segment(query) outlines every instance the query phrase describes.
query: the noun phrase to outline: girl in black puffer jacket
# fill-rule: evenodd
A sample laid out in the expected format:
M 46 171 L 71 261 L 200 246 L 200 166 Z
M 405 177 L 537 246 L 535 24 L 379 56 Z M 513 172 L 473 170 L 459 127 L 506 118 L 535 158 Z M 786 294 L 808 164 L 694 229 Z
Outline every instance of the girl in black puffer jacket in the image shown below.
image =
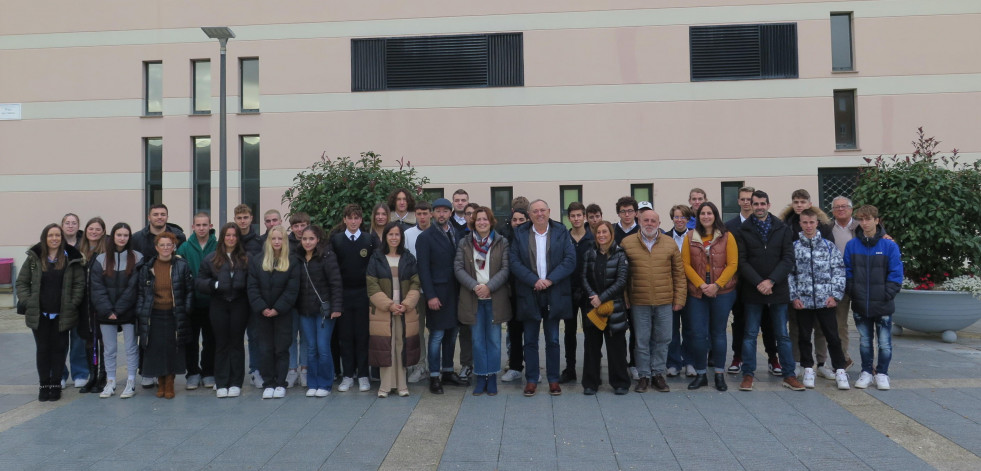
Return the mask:
M 586 251 L 581 275 L 583 292 L 593 308 L 599 308 L 603 303 L 612 302 L 613 306 L 612 312 L 607 319 L 605 329 L 601 330 L 587 318 L 583 318 L 583 328 L 585 336 L 583 378 L 582 382 L 585 395 L 594 395 L 601 382 L 600 372 L 601 366 L 601 349 L 605 339 L 608 357 L 609 382 L 618 396 L 628 393 L 631 380 L 627 368 L 627 357 L 625 332 L 627 327 L 627 317 L 624 293 L 628 278 L 628 261 L 625 253 L 614 241 L 612 224 L 604 220 L 596 226 L 595 246 Z

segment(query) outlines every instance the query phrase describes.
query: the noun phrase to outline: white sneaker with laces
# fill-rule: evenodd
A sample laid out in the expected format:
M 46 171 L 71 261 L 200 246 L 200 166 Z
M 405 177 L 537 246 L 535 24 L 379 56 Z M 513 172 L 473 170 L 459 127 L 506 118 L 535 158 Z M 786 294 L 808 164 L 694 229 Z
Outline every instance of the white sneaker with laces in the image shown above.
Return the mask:
M 253 385 L 258 389 L 263 389 L 264 382 L 260 372 L 257 370 L 252 373 L 251 378 Z
M 330 395 L 330 390 L 321 388 L 316 390 L 316 397 L 320 398 L 322 397 L 326 397 Z
M 860 375 L 858 379 L 855 383 L 855 387 L 859 389 L 866 389 L 873 380 L 873 375 L 867 372 L 863 371 Z
M 875 377 L 876 388 L 879 390 L 890 390 L 889 376 L 885 374 L 876 374 Z
M 407 381 L 411 383 L 415 383 L 421 381 L 429 376 L 428 370 L 424 367 L 416 365 L 413 369 L 410 375 L 408 376 Z
M 500 378 L 502 382 L 509 382 L 521 379 L 522 377 L 522 371 L 510 369 L 504 373 Z
M 308 389 L 306 393 L 306 397 L 315 397 L 317 389 Z
M 282 387 L 276 387 L 273 394 L 273 397 L 278 399 L 279 398 L 284 398 L 286 394 L 286 388 Z
M 836 372 L 829 366 L 826 364 L 818 368 L 818 373 L 824 378 L 828 380 L 836 380 Z
M 156 378 L 143 376 L 141 380 L 141 386 L 142 388 L 147 389 L 152 388 L 156 383 Z
M 274 389 L 270 387 L 271 388 L 265 388 L 263 391 L 262 395 L 262 399 L 272 399 L 274 394 Z
M 76 388 L 80 388 L 84 387 L 87 383 L 88 381 L 88 377 L 84 378 L 75 378 L 74 381 L 74 387 Z
M 299 383 L 301 387 L 307 387 L 308 385 L 308 373 L 306 368 L 301 368 L 299 372 Z
M 228 391 L 227 396 L 230 397 L 239 397 L 241 394 L 241 388 L 234 386 L 228 388 Z
M 349 377 L 343 377 L 341 383 L 338 387 L 339 392 L 346 392 L 352 387 L 354 382 L 353 378 Z
M 697 375 L 696 371 L 693 366 L 694 365 L 686 365 L 685 369 L 685 373 L 687 377 L 694 377 Z
M 224 398 L 228 397 L 228 389 L 226 388 L 219 388 L 216 390 L 216 394 L 217 398 Z
M 288 373 L 286 377 L 287 387 L 289 388 L 293 388 L 299 376 L 296 369 L 289 369 Z
M 472 372 L 472 367 L 468 366 L 463 366 L 460 371 L 459 376 L 462 379 L 468 379 Z
M 639 381 L 640 377 L 639 378 L 639 373 L 636 367 L 630 367 L 629 370 L 630 375 L 633 381 Z
M 805 388 L 812 389 L 815 387 L 815 380 L 816 376 L 813 368 L 805 368 L 803 376 L 803 384 Z
M 105 387 L 98 397 L 103 398 L 107 398 L 112 397 L 114 393 L 116 388 L 116 384 L 115 379 L 108 379 Z
M 677 368 L 673 367 L 669 367 L 666 372 L 668 377 L 674 377 L 678 376 L 679 372 Z
M 849 379 L 847 373 L 844 369 L 838 369 L 835 374 L 837 386 L 839 390 L 850 390 Z
M 133 397 L 135 394 L 135 379 L 127 379 L 127 381 L 123 391 L 121 394 L 120 398 L 124 399 Z
M 361 377 L 358 379 L 359 383 L 359 391 L 361 392 L 365 392 L 370 391 L 371 387 L 370 385 L 370 381 L 368 377 Z

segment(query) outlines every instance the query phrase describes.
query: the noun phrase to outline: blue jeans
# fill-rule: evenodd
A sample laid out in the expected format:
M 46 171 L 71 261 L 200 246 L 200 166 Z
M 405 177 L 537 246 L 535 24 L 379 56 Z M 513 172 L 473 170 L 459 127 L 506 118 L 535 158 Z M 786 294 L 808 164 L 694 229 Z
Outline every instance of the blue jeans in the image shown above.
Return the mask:
M 673 312 L 672 329 L 672 338 L 669 345 L 666 366 L 669 368 L 673 367 L 679 370 L 689 364 L 693 364 L 692 359 L 692 330 L 690 322 L 687 318 L 687 304 L 682 310 Z
M 736 297 L 736 292 L 732 291 L 712 298 L 705 296 L 699 298 L 688 296 L 685 309 L 687 316 L 686 324 L 690 325 L 693 332 L 691 342 L 692 362 L 697 374 L 706 374 L 707 364 L 706 360 L 710 344 L 715 371 L 719 373 L 724 372 L 727 346 L 726 326 L 728 322 L 730 310 Z
M 306 367 L 308 364 L 308 356 L 304 354 L 299 356 L 296 352 L 308 350 L 306 346 L 305 336 L 300 333 L 301 325 L 300 316 L 294 309 L 293 314 L 293 320 L 291 334 L 291 343 L 289 349 L 289 369 L 296 369 L 299 367 Z
M 853 314 L 855 325 L 860 335 L 860 350 L 862 371 L 872 374 L 874 358 L 873 340 L 876 335 L 878 339 L 878 364 L 875 368 L 876 373 L 888 375 L 888 369 L 892 356 L 891 333 L 892 322 L 891 315 L 877 318 L 861 317 L 857 314 Z
M 450 373 L 454 371 L 453 365 L 456 340 L 459 332 L 458 327 L 453 329 L 437 330 L 430 330 L 428 346 L 428 360 L 430 376 L 433 377 L 439 376 L 442 372 Z
M 742 375 L 755 376 L 756 362 L 756 343 L 764 306 L 768 306 L 773 332 L 777 347 L 778 359 L 782 367 L 784 377 L 796 377 L 794 360 L 788 331 L 787 310 L 788 304 L 784 303 L 761 304 L 757 303 L 744 303 L 746 321 L 742 352 Z
M 549 383 L 558 382 L 560 378 L 560 365 L 559 327 L 561 319 L 553 318 L 539 320 L 523 321 L 524 335 L 524 342 L 525 376 L 528 383 L 538 383 L 540 374 L 539 331 L 544 330 L 546 349 L 546 376 Z
M 473 342 L 474 374 L 479 376 L 495 374 L 501 369 L 501 324 L 493 324 L 492 300 L 478 300 L 476 316 L 476 322 L 471 328 Z
M 81 338 L 78 332 L 78 327 L 72 327 L 69 332 L 70 346 L 69 344 L 68 358 L 69 368 L 63 370 L 62 379 L 67 380 L 70 371 L 71 379 L 84 379 L 88 377 L 89 373 L 86 344 L 85 340 Z
M 334 319 L 325 319 L 319 315 L 312 316 L 299 316 L 300 326 L 304 339 L 308 367 L 307 378 L 307 389 L 322 389 L 331 390 L 334 379 L 334 367 L 331 349 L 331 338 L 335 323 Z

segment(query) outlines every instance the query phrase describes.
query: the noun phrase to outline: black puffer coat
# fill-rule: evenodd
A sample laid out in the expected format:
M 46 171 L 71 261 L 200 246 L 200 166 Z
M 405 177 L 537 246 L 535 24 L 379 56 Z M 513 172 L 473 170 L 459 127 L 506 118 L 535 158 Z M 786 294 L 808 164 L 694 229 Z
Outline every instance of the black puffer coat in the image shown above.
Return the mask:
M 752 217 L 743 222 L 736 234 L 739 254 L 738 271 L 741 281 L 738 285 L 741 299 L 746 303 L 770 304 L 790 302 L 789 276 L 795 261 L 790 227 L 771 214 L 771 224 L 767 242 L 764 242 Z M 772 294 L 763 296 L 756 287 L 766 278 L 773 282 Z
M 112 325 L 131 324 L 136 323 L 136 310 L 137 284 L 143 255 L 133 250 L 135 257 L 135 265 L 130 275 L 126 275 L 128 252 L 114 252 L 111 256 L 115 257 L 112 276 L 107 276 L 105 269 L 107 254 L 99 254 L 95 259 L 90 270 L 90 295 L 91 303 L 95 310 L 95 316 L 99 323 Z M 109 319 L 109 314 L 116 314 L 116 319 Z
M 220 297 L 229 302 L 241 296 L 245 296 L 248 274 L 248 263 L 238 264 L 233 268 L 230 263 L 225 262 L 217 272 L 214 266 L 215 252 L 209 254 L 202 260 L 195 283 L 196 290 L 201 293 L 213 297 Z M 216 280 L 218 282 L 217 289 L 215 284 Z
M 624 331 L 627 327 L 627 320 L 626 305 L 624 299 L 624 290 L 627 285 L 629 273 L 628 260 L 625 251 L 614 242 L 609 249 L 603 279 L 598 279 L 596 275 L 596 268 L 597 250 L 595 246 L 587 250 L 584 255 L 583 268 L 581 273 L 582 287 L 586 303 L 593 295 L 598 295 L 601 302 L 614 301 L 614 309 L 608 320 L 607 328 L 614 332 Z M 589 311 L 584 311 L 583 323 L 592 322 L 584 317 Z
M 175 257 L 171 261 L 171 276 L 172 290 L 175 307 L 173 314 L 176 321 L 178 344 L 186 344 L 190 339 L 190 330 L 187 317 L 193 306 L 194 292 L 193 286 L 194 280 L 189 265 L 183 258 Z M 141 265 L 139 272 L 137 294 L 137 303 L 138 329 L 141 345 L 148 345 L 150 321 L 152 313 L 154 298 L 154 290 L 156 275 L 152 269 L 158 257 L 154 256 Z
M 297 299 L 296 306 L 300 315 L 315 316 L 320 314 L 320 307 L 321 299 L 331 305 L 331 312 L 343 312 L 343 285 L 336 257 L 332 250 L 324 249 L 323 255 L 313 257 L 308 261 L 301 255 L 293 257 L 299 272 L 299 293 Z
M 295 307 L 299 286 L 298 265 L 292 262 L 286 272 L 275 270 L 269 272 L 262 269 L 262 257 L 255 257 L 250 262 L 247 292 L 251 308 L 255 314 L 260 315 L 264 309 L 274 309 L 281 315 L 290 315 Z

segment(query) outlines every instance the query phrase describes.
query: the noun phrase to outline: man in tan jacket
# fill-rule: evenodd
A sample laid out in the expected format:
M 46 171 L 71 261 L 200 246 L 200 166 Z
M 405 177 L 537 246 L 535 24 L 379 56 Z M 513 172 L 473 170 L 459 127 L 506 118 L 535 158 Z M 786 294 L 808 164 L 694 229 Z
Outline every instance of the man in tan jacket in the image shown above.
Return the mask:
M 621 244 L 629 259 L 630 277 L 628 297 L 633 325 L 632 335 L 637 337 L 634 356 L 640 379 L 634 391 L 641 393 L 646 392 L 649 386 L 660 392 L 668 392 L 669 388 L 664 377 L 668 349 L 672 336 L 672 312 L 682 309 L 686 300 L 687 289 L 681 255 L 673 239 L 661 236 L 659 216 L 648 202 L 640 203 L 639 216 L 641 231 L 624 238 Z

